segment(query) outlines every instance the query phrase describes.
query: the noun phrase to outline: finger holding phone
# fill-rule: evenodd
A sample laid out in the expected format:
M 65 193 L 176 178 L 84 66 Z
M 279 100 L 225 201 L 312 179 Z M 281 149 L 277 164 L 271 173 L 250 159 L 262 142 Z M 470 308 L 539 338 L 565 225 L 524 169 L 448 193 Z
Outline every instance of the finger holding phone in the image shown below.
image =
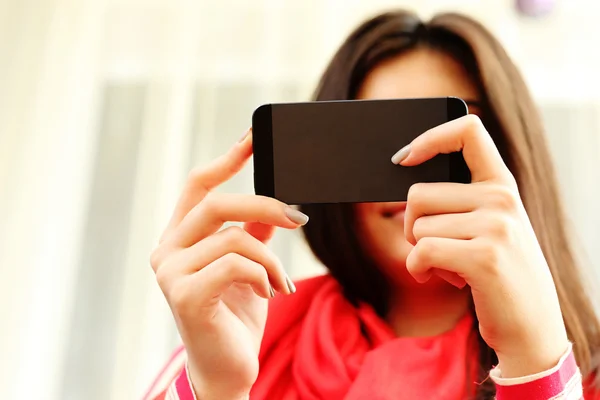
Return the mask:
M 275 291 L 285 294 L 293 293 L 295 288 L 277 257 L 266 245 L 276 227 L 295 229 L 307 222 L 307 217 L 278 200 L 261 196 L 216 193 L 211 190 L 235 175 L 244 165 L 252 153 L 252 133 L 248 133 L 226 153 L 206 167 L 192 171 L 158 247 L 153 252 L 151 261 L 158 283 L 168 302 L 187 352 L 189 373 L 197 396 L 202 399 L 234 399 L 246 396 L 258 375 L 258 354 L 267 314 L 267 300 L 275 295 Z M 244 228 L 232 227 L 220 230 L 226 221 L 244 222 Z
M 482 337 L 498 356 L 500 369 L 504 378 L 525 376 L 552 368 L 568 348 L 569 344 L 553 279 L 520 197 L 515 179 L 507 168 L 490 136 L 477 116 L 469 115 L 427 131 L 393 156 L 395 162 L 408 167 L 418 165 L 439 154 L 461 151 L 472 175 L 472 183 L 467 185 L 456 183 L 420 183 L 412 186 L 409 192 L 404 224 L 406 239 L 415 246 L 406 260 L 406 267 L 418 282 L 426 282 L 434 272 L 457 285 L 468 284 L 471 290 Z

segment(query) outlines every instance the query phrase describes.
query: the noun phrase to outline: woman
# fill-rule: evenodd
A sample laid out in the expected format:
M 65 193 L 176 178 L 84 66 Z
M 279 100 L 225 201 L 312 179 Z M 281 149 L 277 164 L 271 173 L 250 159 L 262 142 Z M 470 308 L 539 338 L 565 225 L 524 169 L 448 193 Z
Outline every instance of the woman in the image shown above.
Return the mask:
M 334 56 L 317 89 L 316 100 L 457 96 L 469 101 L 471 115 L 427 131 L 392 157 L 392 161 L 410 168 L 440 153 L 462 150 L 472 174 L 472 184 L 429 183 L 412 186 L 406 203 L 312 205 L 302 207 L 300 212 L 272 199 L 248 195 L 218 194 L 210 191 L 240 170 L 251 154 L 251 131 L 211 165 L 193 172 L 151 262 L 175 318 L 185 349 L 178 352 L 146 396 L 152 398 L 240 399 L 492 399 L 580 399 L 584 385 L 587 398 L 595 397 L 600 324 L 584 288 L 568 239 L 541 122 L 521 76 L 497 41 L 480 25 L 466 17 L 450 14 L 438 16 L 425 25 L 410 13 L 398 12 L 377 16 L 355 30 Z M 297 290 L 266 245 L 276 226 L 293 230 L 308 223 L 303 230 L 312 249 L 331 274 L 297 283 Z M 244 228 L 220 229 L 224 221 L 245 222 Z

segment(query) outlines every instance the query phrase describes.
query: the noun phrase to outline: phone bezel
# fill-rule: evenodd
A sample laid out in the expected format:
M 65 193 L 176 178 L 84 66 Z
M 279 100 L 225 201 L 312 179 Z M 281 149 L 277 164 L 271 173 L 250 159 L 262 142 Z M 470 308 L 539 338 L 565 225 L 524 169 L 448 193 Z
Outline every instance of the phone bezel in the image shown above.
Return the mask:
M 252 136 L 254 174 L 254 181 L 255 193 L 270 197 L 275 197 L 274 182 L 274 164 L 273 143 L 272 120 L 272 108 L 271 104 L 265 104 L 257 108 L 254 112 L 252 118 L 253 136 Z
M 461 152 L 450 153 L 449 161 L 450 181 L 460 183 L 471 183 L 471 176 L 470 171 L 467 166 L 461 150 Z M 447 119 L 450 121 L 460 118 L 468 114 L 468 107 L 466 103 L 463 99 L 456 97 L 447 97 Z

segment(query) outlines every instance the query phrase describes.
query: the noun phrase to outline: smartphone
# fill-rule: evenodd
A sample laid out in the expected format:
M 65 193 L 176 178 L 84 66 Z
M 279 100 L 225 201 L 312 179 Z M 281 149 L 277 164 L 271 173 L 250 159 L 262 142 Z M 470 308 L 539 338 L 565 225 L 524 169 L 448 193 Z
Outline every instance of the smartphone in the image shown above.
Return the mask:
M 439 155 L 418 166 L 406 167 L 395 165 L 391 162 L 392 155 L 428 129 L 468 114 L 467 107 L 463 100 L 454 97 L 435 98 L 306 102 L 302 103 L 268 104 L 258 107 L 252 114 L 255 194 L 272 197 L 292 205 L 322 203 L 373 202 L 405 201 L 410 186 L 418 182 L 470 182 L 470 175 L 461 153 Z

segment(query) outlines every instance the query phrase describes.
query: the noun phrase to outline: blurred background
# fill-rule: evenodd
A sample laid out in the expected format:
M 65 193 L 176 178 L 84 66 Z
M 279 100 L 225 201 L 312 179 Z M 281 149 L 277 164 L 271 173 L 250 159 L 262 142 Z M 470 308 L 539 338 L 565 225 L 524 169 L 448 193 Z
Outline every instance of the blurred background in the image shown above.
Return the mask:
M 356 24 L 382 10 L 403 7 L 417 11 L 425 19 L 440 11 L 462 11 L 480 20 L 499 37 L 522 70 L 544 115 L 576 244 L 586 264 L 598 277 L 600 230 L 600 99 L 599 4 L 590 0 L 523 1 L 507 0 L 342 0 L 185 1 L 181 0 L 0 0 L 0 398 L 63 399 L 138 399 L 179 341 L 174 324 L 148 263 L 149 255 L 167 221 L 188 171 L 225 151 L 250 125 L 252 109 L 265 102 L 308 100 L 322 70 L 338 45 Z M 322 271 L 297 233 L 279 232 L 271 244 L 292 276 L 298 278 Z M 250 166 L 220 190 L 253 193 Z

